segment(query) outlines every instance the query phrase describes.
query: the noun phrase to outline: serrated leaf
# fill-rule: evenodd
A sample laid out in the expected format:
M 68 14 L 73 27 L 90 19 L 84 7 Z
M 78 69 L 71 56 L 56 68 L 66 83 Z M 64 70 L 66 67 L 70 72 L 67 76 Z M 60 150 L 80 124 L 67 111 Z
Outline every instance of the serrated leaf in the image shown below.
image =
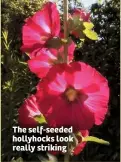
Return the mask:
M 97 33 L 91 30 L 86 29 L 84 31 L 83 29 L 83 33 L 90 39 L 93 40 L 98 40 L 98 36 Z
M 44 116 L 41 114 L 42 115 L 38 115 L 34 117 L 35 121 L 36 121 L 41 124 L 47 123 L 47 122 Z
M 83 24 L 86 30 L 87 29 L 92 29 L 94 26 L 94 24 L 90 22 L 84 22 Z
M 84 142 L 89 142 L 90 141 L 91 142 L 95 142 L 100 144 L 109 145 L 110 143 L 109 142 L 99 138 L 92 136 L 89 136 L 85 137 L 81 140 Z

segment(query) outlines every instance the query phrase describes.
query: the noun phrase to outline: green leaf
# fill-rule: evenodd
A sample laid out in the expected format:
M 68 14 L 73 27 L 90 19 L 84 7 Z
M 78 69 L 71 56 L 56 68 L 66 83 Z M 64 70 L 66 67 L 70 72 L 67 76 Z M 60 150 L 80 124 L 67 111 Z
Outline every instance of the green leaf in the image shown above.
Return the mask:
M 93 40 L 98 40 L 98 36 L 97 33 L 91 30 L 86 29 L 84 31 L 83 29 L 83 33 L 90 39 Z
M 98 137 L 90 136 L 86 136 L 88 137 L 83 137 L 82 140 L 84 142 L 88 142 L 88 141 L 93 142 L 100 143 L 98 144 L 110 145 L 110 143 L 109 142 L 102 139 L 96 138 Z
M 41 114 L 42 115 L 38 115 L 34 117 L 35 121 L 36 121 L 41 124 L 47 123 L 47 122 L 44 116 Z
M 5 42 L 7 43 L 8 35 L 8 31 L 6 30 L 2 32 Z
M 94 26 L 94 24 L 90 22 L 84 22 L 83 24 L 86 30 L 87 29 L 92 29 Z

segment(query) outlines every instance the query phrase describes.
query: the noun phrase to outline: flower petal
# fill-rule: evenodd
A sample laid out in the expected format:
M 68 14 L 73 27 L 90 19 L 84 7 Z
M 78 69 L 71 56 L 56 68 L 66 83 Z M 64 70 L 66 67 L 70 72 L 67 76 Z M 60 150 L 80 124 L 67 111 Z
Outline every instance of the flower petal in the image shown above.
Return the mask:
M 37 126 L 37 122 L 35 121 L 33 117 L 37 115 L 40 115 L 41 113 L 39 109 L 39 107 L 36 101 L 36 97 L 33 95 L 31 96 L 27 99 L 25 101 L 21 107 L 19 108 L 18 113 L 19 113 L 18 122 L 19 123 L 21 127 L 25 127 L 27 128 L 31 127 L 35 127 Z
M 58 36 L 60 31 L 60 20 L 59 13 L 56 7 L 55 3 L 49 2 L 45 4 L 42 9 L 34 14 L 35 15 L 31 17 L 26 20 L 26 24 L 24 25 L 22 30 L 23 46 L 21 48 L 22 51 L 27 52 L 31 52 L 37 48 L 41 47 L 43 45 L 47 42 L 49 38 Z
M 51 67 L 51 65 L 47 62 L 41 61 L 41 59 L 37 58 L 33 59 L 32 59 L 28 61 L 28 65 L 31 71 L 34 73 L 40 78 L 44 77 L 48 72 Z
M 52 96 L 48 98 L 50 102 L 51 101 L 53 102 L 49 103 L 51 102 L 47 103 L 43 104 L 45 102 L 41 102 L 40 104 L 41 106 L 42 112 L 46 118 L 50 126 L 55 127 L 53 126 L 58 127 L 63 126 L 68 127 L 73 126 L 74 131 L 77 131 L 81 129 L 89 129 L 93 126 L 94 120 L 94 114 L 91 112 L 90 112 L 88 108 L 78 103 L 73 103 L 71 104 L 67 102 L 62 97 L 58 97 L 52 98 Z M 46 112 L 45 112 L 42 110 L 46 109 Z M 46 104 L 46 106 L 44 105 Z

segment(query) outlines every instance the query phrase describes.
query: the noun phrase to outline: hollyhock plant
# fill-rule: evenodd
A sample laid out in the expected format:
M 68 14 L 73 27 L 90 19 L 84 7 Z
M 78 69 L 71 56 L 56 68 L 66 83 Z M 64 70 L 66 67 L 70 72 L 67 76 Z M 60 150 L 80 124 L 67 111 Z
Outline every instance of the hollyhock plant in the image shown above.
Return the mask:
M 100 73 L 96 71 L 96 69 L 82 62 L 73 62 L 69 64 L 63 64 L 57 65 L 51 68 L 46 77 L 38 84 L 37 91 L 36 95 L 38 104 L 41 106 L 41 111 L 46 118 L 50 126 L 55 127 L 64 126 L 66 127 L 73 126 L 74 131 L 89 129 L 95 124 L 100 125 L 103 121 L 107 112 L 109 96 L 109 90 L 108 83 L 105 77 L 103 77 Z
M 38 120 L 37 122 L 36 117 L 42 116 L 43 117 L 42 113 L 40 111 L 38 103 L 37 105 L 37 100 L 35 96 L 33 95 L 30 96 L 30 97 L 25 100 L 23 104 L 19 109 L 18 111 L 19 115 L 18 122 L 21 127 L 25 127 L 27 128 L 32 127 L 36 127 L 38 124 Z
M 93 31 L 94 26 L 90 20 L 90 13 L 88 13 L 82 9 L 74 9 L 72 14 L 68 16 L 68 0 L 64 0 L 64 17 L 62 27 L 60 24 L 60 17 L 55 3 L 49 2 L 46 3 L 41 10 L 37 11 L 32 17 L 27 18 L 25 23 L 22 29 L 22 34 L 23 44 L 21 50 L 29 54 L 29 60 L 27 61 L 30 71 L 37 75 L 37 77 L 42 78 L 39 82 L 37 86 L 36 94 L 32 95 L 24 101 L 23 105 L 18 109 L 19 115 L 18 122 L 21 127 L 34 128 L 40 124 L 45 124 L 45 126 L 57 128 L 64 126 L 65 127 L 73 127 L 73 132 L 71 135 L 75 136 L 75 141 L 70 144 L 72 147 L 68 146 L 68 151 L 72 148 L 74 155 L 78 155 L 82 151 L 85 146 L 87 141 L 91 141 L 105 144 L 109 144 L 109 142 L 96 138 L 98 137 L 89 136 L 89 131 L 94 125 L 100 125 L 104 121 L 106 114 L 108 110 L 109 92 L 108 82 L 96 69 L 85 63 L 81 62 L 73 62 L 73 58 L 75 47 L 76 46 L 70 37 L 73 35 L 77 38 L 84 40 L 87 37 L 93 40 L 97 40 L 98 38 L 97 33 Z M 54 153 L 58 153 L 56 149 Z

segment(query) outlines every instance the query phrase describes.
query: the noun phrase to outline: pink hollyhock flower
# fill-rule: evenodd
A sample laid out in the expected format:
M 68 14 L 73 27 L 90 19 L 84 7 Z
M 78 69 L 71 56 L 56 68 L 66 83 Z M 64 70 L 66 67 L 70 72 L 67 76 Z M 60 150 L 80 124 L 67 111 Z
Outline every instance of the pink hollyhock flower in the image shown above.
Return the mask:
M 71 34 L 78 38 L 79 36 L 79 38 L 84 39 L 85 37 L 85 36 L 83 32 L 84 29 L 83 22 L 90 22 L 90 13 L 87 13 L 85 10 L 81 9 L 74 9 L 72 15 L 69 15 L 68 25 L 68 29 Z
M 38 98 L 37 103 L 42 106 L 41 107 L 41 111 L 46 118 L 50 126 L 57 127 L 63 126 L 68 127 L 73 126 L 74 131 L 89 129 L 95 124 L 100 125 L 103 121 L 107 112 L 109 96 L 109 90 L 108 83 L 105 77 L 103 77 L 100 73 L 96 71 L 96 69 L 82 62 L 72 62 L 74 63 L 56 65 L 50 69 L 50 70 L 45 78 L 38 84 L 36 97 Z
M 56 7 L 56 4 L 51 2 L 47 2 L 41 10 L 36 12 L 35 15 L 27 19 L 25 24 L 23 27 L 22 32 L 23 42 L 23 46 L 21 47 L 22 51 L 27 52 L 32 52 L 37 49 L 47 45 L 51 39 L 52 39 L 59 36 L 60 30 L 60 22 L 59 13 Z
M 89 13 L 82 9 L 74 9 L 73 12 L 72 17 L 77 16 L 79 16 L 81 20 L 85 22 L 89 22 L 90 20 L 90 13 Z
M 82 138 L 80 137 L 78 137 L 78 142 L 79 142 L 77 146 L 75 147 L 73 151 L 73 155 L 77 155 L 82 151 L 83 151 L 84 148 L 86 144 L 86 142 L 82 142 Z M 83 137 L 85 137 L 89 135 L 89 131 L 87 130 L 81 130 L 80 133 L 81 133 Z
M 33 59 L 28 60 L 28 65 L 30 69 L 30 71 L 36 74 L 39 78 L 43 78 L 48 72 L 51 67 L 56 64 L 63 63 L 64 61 L 64 51 L 62 46 L 59 50 L 53 49 L 42 48 L 41 50 L 39 49 L 38 49 L 30 54 L 32 55 L 31 56 L 35 55 L 35 53 L 36 51 L 36 57 L 31 58 Z M 68 48 L 68 52 L 69 60 L 70 62 L 73 58 L 73 53 L 75 48 L 75 44 L 72 42 L 73 43 L 69 44 Z
M 24 101 L 23 105 L 19 108 L 18 112 L 19 114 L 18 123 L 19 123 L 21 127 L 25 127 L 27 128 L 31 127 L 35 127 L 39 124 L 35 121 L 34 117 L 40 115 L 41 115 L 41 113 L 39 109 L 39 107 L 37 103 L 36 98 L 34 95 L 32 95 Z

